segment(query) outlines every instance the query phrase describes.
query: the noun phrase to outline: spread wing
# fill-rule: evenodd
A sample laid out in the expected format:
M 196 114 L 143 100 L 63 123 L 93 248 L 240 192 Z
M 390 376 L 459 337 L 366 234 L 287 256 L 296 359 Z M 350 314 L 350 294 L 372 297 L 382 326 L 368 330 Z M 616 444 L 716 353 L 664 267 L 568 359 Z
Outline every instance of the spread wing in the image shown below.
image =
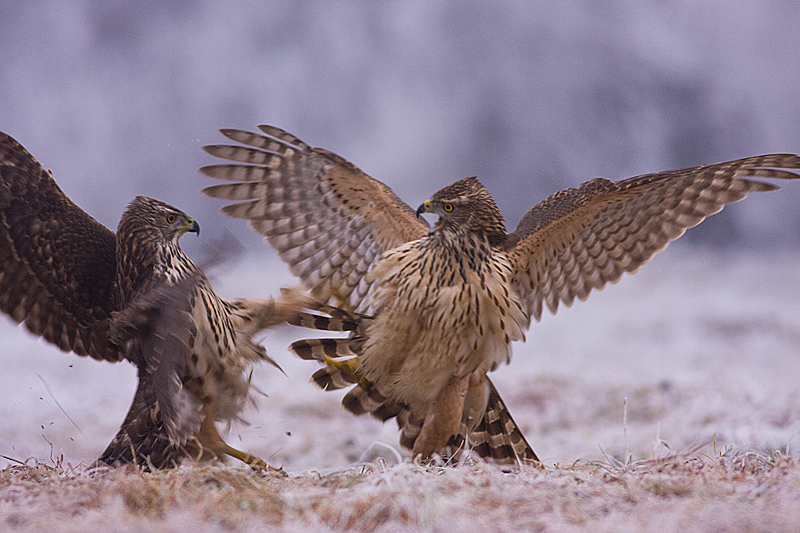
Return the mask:
M 426 235 L 429 227 L 384 184 L 370 177 L 345 159 L 325 150 L 311 147 L 285 131 L 272 126 L 258 126 L 264 135 L 237 130 L 221 130 L 225 136 L 246 146 L 215 145 L 204 147 L 209 154 L 238 163 L 207 166 L 200 169 L 202 174 L 231 182 L 206 188 L 203 192 L 212 197 L 238 202 L 223 207 L 223 212 L 233 217 L 247 219 L 252 228 L 263 234 L 315 298 L 356 310 L 370 289 L 363 277 L 384 251 Z
M 115 235 L 72 202 L 59 188 L 50 174 L 16 140 L 0 132 L 0 309 L 19 322 L 24 322 L 32 333 L 40 335 L 63 350 L 111 361 L 121 360 L 124 354 L 108 340 L 109 317 L 113 309 L 115 269 Z
M 618 281 L 624 272 L 634 272 L 670 242 L 728 204 L 743 199 L 748 193 L 779 189 L 776 185 L 747 178 L 797 179 L 797 172 L 778 169 L 800 169 L 800 156 L 789 154 L 773 154 L 708 165 L 642 175 L 617 182 L 596 178 L 575 188 L 558 192 L 532 208 L 522 219 L 516 231 L 507 236 L 507 249 L 514 273 L 512 282 L 525 302 L 529 314 L 539 320 L 544 302 L 553 314 L 561 301 L 570 306 L 576 297 L 584 301 L 592 289 L 601 289 L 608 283 Z

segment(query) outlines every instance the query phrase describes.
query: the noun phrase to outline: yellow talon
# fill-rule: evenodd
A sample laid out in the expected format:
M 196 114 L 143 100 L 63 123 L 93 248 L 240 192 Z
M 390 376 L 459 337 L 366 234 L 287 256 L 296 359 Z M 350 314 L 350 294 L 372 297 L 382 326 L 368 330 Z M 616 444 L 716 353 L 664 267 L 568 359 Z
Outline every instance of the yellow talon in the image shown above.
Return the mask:
M 277 469 L 269 465 L 263 460 L 258 457 L 236 449 L 228 445 L 225 446 L 224 453 L 247 464 L 255 470 L 262 471 L 281 472 L 281 469 Z
M 353 357 L 341 360 L 334 359 L 324 354 L 322 356 L 322 362 L 329 366 L 346 372 L 357 377 L 358 357 Z

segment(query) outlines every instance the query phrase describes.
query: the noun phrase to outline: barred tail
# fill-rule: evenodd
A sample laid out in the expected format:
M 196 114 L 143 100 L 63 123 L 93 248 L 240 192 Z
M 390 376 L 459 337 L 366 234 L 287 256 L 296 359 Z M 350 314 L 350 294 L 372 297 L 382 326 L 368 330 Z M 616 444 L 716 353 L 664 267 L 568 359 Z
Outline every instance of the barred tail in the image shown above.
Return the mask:
M 307 312 L 301 311 L 296 313 L 287 320 L 289 324 L 316 330 L 331 331 L 357 331 L 360 319 L 349 314 L 343 311 L 340 313 L 328 313 L 332 316 L 325 316 Z M 337 311 L 336 308 L 331 308 Z
M 326 365 L 326 366 L 314 373 L 311 379 L 324 390 L 337 390 L 360 382 L 357 368 L 358 359 L 351 349 L 350 344 L 350 339 L 343 338 L 333 339 L 311 339 L 296 341 L 290 345 L 290 350 L 302 359 L 307 360 L 318 361 Z
M 401 432 L 400 443 L 404 448 L 412 449 L 422 427 L 423 419 L 412 419 L 407 406 L 387 398 L 379 392 L 375 386 L 361 376 L 358 367 L 358 355 L 353 348 L 353 339 L 338 338 L 297 340 L 289 348 L 302 359 L 319 361 L 325 365 L 313 374 L 312 381 L 325 390 L 336 390 L 356 385 L 343 397 L 342 406 L 355 415 L 369 414 L 383 422 L 395 416 Z M 500 465 L 517 465 L 521 463 L 539 462 L 538 458 L 518 427 L 491 380 L 486 377 L 489 393 L 485 414 L 468 436 L 468 442 L 473 454 Z M 441 453 L 443 457 L 459 458 L 464 448 L 467 425 L 465 420 L 458 435 L 453 435 Z
M 331 331 L 348 331 L 352 332 L 349 338 L 329 338 L 300 340 L 290 344 L 290 350 L 303 360 L 318 361 L 327 365 L 313 374 L 312 380 L 324 390 L 337 390 L 358 383 L 360 379 L 357 369 L 359 348 L 364 339 L 356 332 L 367 318 L 316 301 L 308 297 L 300 296 L 297 291 L 282 290 L 284 297 L 289 296 L 302 303 L 305 308 L 314 312 L 299 311 L 287 321 L 291 324 L 316 330 Z M 327 316 L 316 314 L 324 312 Z
M 97 464 L 117 467 L 128 464 L 138 465 L 146 470 L 158 470 L 178 466 L 185 455 L 183 449 L 170 443 L 149 377 L 140 371 L 139 384 L 134 399 L 125 419 L 116 436 L 97 460 Z
M 347 338 L 323 338 L 321 339 L 309 339 L 296 341 L 290 345 L 290 350 L 303 360 L 325 362 L 330 359 L 351 358 L 357 356 L 350 347 L 351 339 Z
M 485 415 L 468 437 L 470 447 L 473 453 L 491 462 L 501 465 L 516 465 L 520 463 L 541 462 L 516 424 L 494 385 L 487 377 L 489 388 L 488 404 Z
M 342 401 L 343 407 L 355 415 L 369 414 L 382 421 L 397 416 L 403 409 L 402 405 L 383 396 L 372 383 L 362 377 L 358 368 L 358 357 L 357 352 L 359 340 L 350 338 L 309 339 L 294 342 L 289 349 L 304 360 L 316 360 L 326 365 L 312 374 L 312 381 L 325 390 L 336 390 L 355 385 L 345 396 Z
M 343 407 L 355 415 L 359 415 L 367 413 L 379 420 L 384 421 L 396 416 L 406 409 L 403 405 L 393 400 L 388 399 L 381 394 L 372 383 L 362 379 L 359 383 L 346 394 L 342 401 Z
M 327 331 L 356 331 L 360 326 L 364 327 L 370 317 L 350 312 L 319 302 L 292 289 L 281 289 L 283 298 L 297 306 L 304 307 L 307 311 L 299 311 L 286 321 L 290 324 L 311 329 Z
M 319 361 L 325 365 L 312 375 L 312 381 L 324 390 L 336 390 L 353 386 L 343 398 L 342 404 L 345 409 L 356 415 L 368 413 L 375 418 L 382 421 L 395 417 L 401 430 L 401 445 L 411 449 L 422 425 L 422 420 L 411 421 L 407 406 L 387 398 L 377 390 L 374 384 L 363 378 L 358 368 L 359 358 L 364 340 L 364 333 L 372 317 L 348 312 L 344 310 L 306 298 L 303 304 L 310 312 L 300 312 L 287 322 L 294 325 L 324 331 L 348 331 L 352 334 L 347 338 L 329 338 L 300 340 L 290 344 L 290 350 L 302 359 Z

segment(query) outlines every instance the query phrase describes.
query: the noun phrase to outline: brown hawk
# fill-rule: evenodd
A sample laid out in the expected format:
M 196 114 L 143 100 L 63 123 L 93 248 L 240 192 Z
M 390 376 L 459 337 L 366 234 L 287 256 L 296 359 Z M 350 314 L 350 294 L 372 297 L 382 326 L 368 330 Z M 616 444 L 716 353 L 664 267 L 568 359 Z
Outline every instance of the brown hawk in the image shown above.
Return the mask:
M 489 192 L 474 178 L 465 178 L 438 191 L 415 212 L 384 186 L 338 155 L 309 145 L 277 127 L 260 125 L 261 134 L 225 129 L 223 135 L 246 146 L 215 145 L 204 148 L 211 155 L 237 162 L 201 168 L 203 174 L 230 182 L 204 189 L 209 196 L 237 202 L 222 208 L 231 217 L 247 219 L 251 227 L 263 234 L 318 301 L 367 315 L 340 329 L 354 330 L 350 338 L 300 341 L 292 346 L 301 357 L 321 359 L 327 366 L 315 374 L 315 382 L 329 389 L 355 384 L 342 401 L 352 413 L 370 412 L 383 420 L 395 415 L 402 430 L 401 443 L 425 459 L 466 441 L 476 454 L 503 464 L 536 458 L 485 374 L 510 359 L 510 342 L 523 339 L 532 317 L 539 321 L 544 304 L 555 314 L 560 302 L 567 306 L 644 265 L 656 252 L 713 213 L 753 192 L 778 189 L 775 185 L 748 178 L 796 179 L 800 164 L 800 156 L 784 154 L 766 155 L 715 164 L 643 175 L 616 182 L 598 178 L 552 195 L 529 210 L 513 233 L 506 233 L 504 219 Z M 440 218 L 431 230 L 419 217 L 423 213 L 434 213 Z M 314 328 L 333 329 L 323 316 L 305 322 Z M 320 312 L 336 319 L 335 310 L 320 305 Z
M 138 367 L 139 384 L 132 405 L 118 433 L 98 461 L 110 465 L 132 463 L 158 469 L 177 465 L 185 455 L 201 458 L 232 456 L 258 468 L 267 467 L 263 460 L 229 447 L 216 430 L 215 422 L 236 420 L 248 396 L 249 380 L 244 372 L 254 362 L 263 360 L 275 364 L 251 338 L 257 331 L 288 319 L 289 302 L 248 299 L 229 302 L 218 297 L 201 271 L 180 248 L 177 240 L 186 232 L 200 233 L 198 224 L 180 210 L 156 200 L 138 196 L 123 213 L 116 235 L 82 210 L 62 192 L 50 174 L 14 139 L 0 132 L 0 308 L 18 322 L 24 322 L 29 330 L 66 351 L 110 362 L 128 360 Z

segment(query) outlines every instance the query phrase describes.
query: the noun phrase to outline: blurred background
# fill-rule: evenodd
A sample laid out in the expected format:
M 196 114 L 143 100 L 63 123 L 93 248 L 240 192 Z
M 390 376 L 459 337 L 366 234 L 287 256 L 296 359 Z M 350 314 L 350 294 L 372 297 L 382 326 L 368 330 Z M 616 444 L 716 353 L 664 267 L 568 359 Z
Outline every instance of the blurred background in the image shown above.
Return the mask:
M 200 147 L 225 141 L 218 128 L 254 129 L 259 123 L 277 124 L 311 145 L 333 150 L 384 182 L 414 208 L 442 186 L 476 174 L 496 198 L 511 230 L 528 208 L 551 193 L 600 175 L 610 179 L 773 152 L 800 152 L 800 49 L 795 2 L 755 0 L 702 1 L 404 2 L 27 0 L 23 2 L 0 1 L 0 129 L 18 139 L 55 177 L 62 189 L 79 205 L 113 230 L 134 195 L 153 196 L 183 209 L 199 221 L 203 234 L 182 239 L 182 246 L 200 263 L 218 251 L 220 240 L 245 253 L 209 273 L 222 296 L 264 296 L 294 282 L 284 266 L 245 224 L 218 214 L 221 202 L 202 196 L 200 189 L 214 183 L 195 170 L 214 161 Z M 713 216 L 680 240 L 680 259 L 658 261 L 636 277 L 532 328 L 527 344 L 516 346 L 515 363 L 497 373 L 498 386 L 540 455 L 569 462 L 607 445 L 595 422 L 620 442 L 622 397 L 644 391 L 692 419 L 674 418 L 671 428 L 702 428 L 672 441 L 679 444 L 726 430 L 733 442 L 788 447 L 800 430 L 796 377 L 800 331 L 793 311 L 799 303 L 800 183 L 785 183 L 782 192 L 756 195 Z M 0 318 L 0 452 L 17 460 L 63 453 L 74 463 L 94 459 L 115 434 L 134 392 L 135 369 L 62 355 Z M 291 359 L 284 347 L 298 335 L 287 329 L 266 335 L 268 348 L 287 370 L 290 380 L 270 369 L 257 369 L 255 381 L 269 394 L 247 433 L 239 428 L 230 443 L 299 468 L 352 463 L 376 435 L 396 446 L 396 428 L 342 413 L 335 398 L 308 385 L 309 364 Z M 663 417 L 657 409 L 652 418 L 644 418 L 642 442 L 649 446 Z M 327 428 L 348 452 L 336 456 L 326 437 L 314 437 L 307 427 Z M 761 412 L 748 415 L 752 400 L 769 399 L 764 412 L 786 414 L 775 423 Z M 718 406 L 722 415 L 709 427 L 708 406 Z M 571 427 L 564 420 L 579 413 L 586 416 Z M 595 404 L 609 407 L 601 417 L 591 409 Z
M 414 208 L 437 189 L 465 176 L 477 175 L 494 194 L 512 229 L 527 209 L 550 193 L 597 176 L 619 179 L 639 174 L 772 152 L 800 151 L 800 49 L 793 1 L 740 0 L 696 2 L 678 1 L 451 2 L 163 1 L 44 1 L 0 2 L 0 129 L 14 136 L 40 160 L 77 203 L 113 229 L 127 203 L 139 193 L 178 205 L 200 221 L 205 236 L 217 237 L 224 227 L 247 239 L 243 224 L 216 215 L 219 203 L 197 193 L 212 182 L 196 173 L 196 167 L 213 162 L 199 147 L 224 140 L 217 130 L 224 127 L 251 129 L 262 122 L 278 125 L 311 144 L 335 151 L 386 183 Z M 800 187 L 789 186 L 784 193 L 753 199 L 710 220 L 687 237 L 717 246 L 800 244 Z

